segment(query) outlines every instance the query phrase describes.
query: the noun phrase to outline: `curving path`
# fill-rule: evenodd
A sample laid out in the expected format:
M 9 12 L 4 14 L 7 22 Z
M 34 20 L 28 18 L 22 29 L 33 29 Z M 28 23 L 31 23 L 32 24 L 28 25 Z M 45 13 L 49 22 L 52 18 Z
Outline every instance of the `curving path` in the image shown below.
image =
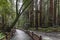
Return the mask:
M 14 35 L 11 40 L 32 40 L 31 36 L 30 38 L 29 35 L 24 32 L 20 30 L 16 29 L 16 31 Z

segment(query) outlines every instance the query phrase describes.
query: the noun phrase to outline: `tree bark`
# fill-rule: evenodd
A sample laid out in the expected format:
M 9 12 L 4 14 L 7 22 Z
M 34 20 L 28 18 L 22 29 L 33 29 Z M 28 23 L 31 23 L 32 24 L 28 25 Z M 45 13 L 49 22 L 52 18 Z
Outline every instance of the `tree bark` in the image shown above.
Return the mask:
M 40 0 L 40 27 L 42 27 L 42 0 Z
M 56 26 L 56 18 L 57 20 L 56 15 L 56 11 L 57 1 L 58 0 L 54 1 L 54 23 Z
M 2 29 L 4 29 L 4 15 L 2 15 Z
M 38 3 L 37 5 L 38 1 L 39 0 L 35 0 L 35 15 L 34 13 L 35 17 L 35 27 L 37 31 L 38 29 Z
M 53 1 L 55 0 L 50 0 L 50 9 L 48 10 L 50 10 L 49 14 L 50 12 L 49 16 L 50 15 L 49 19 L 50 17 L 49 21 L 50 19 L 50 26 L 53 26 L 54 25 L 53 21 L 54 22 L 53 18 L 54 19 L 53 15 L 54 17 L 54 6 Z

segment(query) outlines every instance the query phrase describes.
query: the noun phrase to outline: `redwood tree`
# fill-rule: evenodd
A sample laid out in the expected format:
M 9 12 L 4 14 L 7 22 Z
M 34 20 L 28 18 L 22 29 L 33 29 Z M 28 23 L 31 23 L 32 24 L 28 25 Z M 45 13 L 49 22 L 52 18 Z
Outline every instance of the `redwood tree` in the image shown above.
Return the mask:
M 54 5 L 53 1 L 55 0 L 50 0 L 50 7 L 49 12 L 50 10 L 49 14 L 50 18 L 49 16 L 50 24 L 49 22 L 50 26 L 53 26 L 53 22 L 54 16 L 53 18 L 54 12 Z
M 42 0 L 40 0 L 40 25 L 42 28 Z

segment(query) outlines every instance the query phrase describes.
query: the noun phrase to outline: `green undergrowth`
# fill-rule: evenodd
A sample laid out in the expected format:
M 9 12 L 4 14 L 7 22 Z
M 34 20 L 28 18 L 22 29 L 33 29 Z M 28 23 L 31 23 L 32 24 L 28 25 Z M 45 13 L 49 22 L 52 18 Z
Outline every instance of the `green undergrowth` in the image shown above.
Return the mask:
M 42 28 L 39 27 L 37 31 L 35 28 L 31 28 L 28 30 L 35 31 L 46 32 L 60 32 L 60 27 L 58 27 L 54 28 L 54 27 Z
M 0 39 L 4 38 L 6 36 L 2 33 L 0 33 Z

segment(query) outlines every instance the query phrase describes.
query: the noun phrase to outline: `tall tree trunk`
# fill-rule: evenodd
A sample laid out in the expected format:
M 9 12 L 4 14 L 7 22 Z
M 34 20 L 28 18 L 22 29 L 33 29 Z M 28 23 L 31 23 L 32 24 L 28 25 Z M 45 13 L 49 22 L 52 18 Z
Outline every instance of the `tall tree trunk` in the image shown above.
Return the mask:
M 54 22 L 53 18 L 54 20 L 53 14 L 54 16 L 54 8 L 53 1 L 55 0 L 50 0 L 50 13 L 49 11 L 50 15 L 50 20 L 49 18 L 50 22 L 50 26 L 53 26 L 54 25 L 53 20 Z
M 35 15 L 34 13 L 35 17 L 35 27 L 37 31 L 38 29 L 38 3 L 37 5 L 38 1 L 39 0 L 35 0 Z
M 18 0 L 16 0 L 16 16 L 20 15 L 18 13 Z
M 48 7 L 49 3 L 49 0 L 47 0 L 44 4 L 44 16 L 45 14 L 44 23 L 45 21 L 44 26 L 47 27 L 48 27 L 48 23 L 49 13 L 48 15 L 49 11 L 49 5 Z M 46 5 L 47 3 L 47 7 Z M 45 5 L 45 3 L 46 3 L 46 4 Z
M 42 27 L 42 0 L 40 0 L 40 27 Z
M 4 29 L 4 15 L 2 15 L 2 29 Z
M 57 0 L 55 0 L 54 3 L 54 23 L 56 26 L 56 18 L 57 20 L 56 15 L 56 10 L 57 6 L 56 8 L 57 4 Z
M 58 0 L 58 22 L 57 22 L 59 26 L 60 22 L 60 7 L 59 3 L 60 5 L 60 0 Z
M 32 27 L 34 22 L 33 17 L 33 6 L 34 2 L 30 5 L 29 12 L 29 18 L 30 26 Z

